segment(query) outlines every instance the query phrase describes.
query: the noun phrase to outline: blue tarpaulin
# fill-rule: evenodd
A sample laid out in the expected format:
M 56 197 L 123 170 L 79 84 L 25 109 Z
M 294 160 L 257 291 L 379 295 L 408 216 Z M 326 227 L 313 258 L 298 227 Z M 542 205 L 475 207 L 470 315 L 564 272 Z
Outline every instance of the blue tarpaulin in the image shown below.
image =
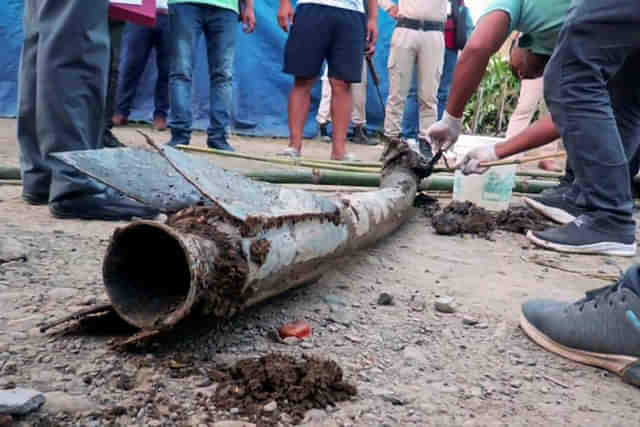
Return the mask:
M 244 34 L 240 22 L 238 28 L 233 80 L 233 131 L 242 134 L 261 136 L 287 136 L 287 97 L 292 84 L 292 77 L 282 72 L 284 46 L 287 36 L 277 25 L 278 0 L 256 1 L 256 31 L 252 34 Z M 17 75 L 22 38 L 23 0 L 4 0 L 5 4 L 0 7 L 0 44 L 4 53 L 0 55 L 0 116 L 15 117 L 17 109 Z M 204 41 L 200 40 L 194 75 L 193 101 L 194 127 L 200 129 L 207 128 L 209 99 L 207 61 Z M 151 120 L 153 108 L 153 89 L 155 81 L 154 59 L 150 59 L 141 82 L 130 116 L 130 120 Z M 388 89 L 387 68 L 386 67 L 393 21 L 386 13 L 379 11 L 379 24 L 380 35 L 374 62 L 381 80 L 381 88 L 385 100 Z M 382 109 L 370 77 L 368 81 L 367 120 L 370 128 L 380 128 L 382 123 Z M 315 116 L 320 98 L 320 82 L 313 89 L 311 109 L 305 131 L 307 138 L 316 134 Z M 122 57 L 132 53 L 128 46 L 123 46 Z

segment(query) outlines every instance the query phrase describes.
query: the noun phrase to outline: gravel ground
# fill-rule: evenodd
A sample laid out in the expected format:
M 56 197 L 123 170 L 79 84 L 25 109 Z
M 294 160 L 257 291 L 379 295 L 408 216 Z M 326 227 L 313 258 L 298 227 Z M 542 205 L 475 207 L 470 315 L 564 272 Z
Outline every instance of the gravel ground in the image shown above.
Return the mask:
M 101 277 L 101 261 L 110 236 L 119 223 L 55 220 L 45 207 L 29 207 L 20 200 L 20 188 L 0 185 L 0 263 L 0 389 L 16 387 L 33 388 L 45 394 L 46 404 L 33 414 L 13 420 L 15 426 L 249 426 L 239 408 L 219 409 L 210 403 L 219 383 L 213 373 L 221 366 L 274 352 L 300 357 L 304 355 L 331 358 L 341 366 L 346 380 L 356 386 L 359 394 L 349 400 L 306 413 L 304 424 L 312 426 L 638 426 L 640 415 L 636 389 L 600 370 L 576 364 L 539 350 L 517 327 L 520 303 L 535 296 L 574 300 L 585 291 L 608 283 L 584 274 L 614 274 L 637 259 L 560 255 L 534 249 L 520 235 L 499 231 L 491 239 L 435 235 L 429 219 L 419 212 L 397 232 L 375 246 L 339 262 L 320 281 L 273 298 L 225 322 L 203 321 L 186 323 L 173 332 L 123 352 L 112 348 L 113 339 L 133 333 L 114 317 L 101 318 L 61 335 L 40 334 L 38 324 L 106 300 Z M 288 345 L 272 337 L 282 324 L 302 319 L 312 325 L 312 339 Z M 0 120 L 0 163 L 18 164 L 14 120 Z M 285 141 L 235 137 L 233 142 L 242 152 L 267 153 L 283 148 Z M 310 141 L 306 155 L 328 157 L 329 145 Z M 379 156 L 379 147 L 353 147 L 360 157 L 373 160 Z M 115 131 L 125 142 L 137 144 L 139 139 L 130 127 Z M 575 274 L 534 263 L 535 258 L 585 273 Z M 276 407 L 279 425 L 289 426 L 295 419 Z M 454 306 L 454 313 L 441 313 L 434 309 L 436 301 Z M 229 167 L 255 168 L 259 166 L 224 159 Z M 168 134 L 153 133 L 159 142 L 166 142 Z M 194 143 L 203 145 L 203 135 L 195 135 Z M 253 422 L 257 425 L 267 425 L 266 419 Z

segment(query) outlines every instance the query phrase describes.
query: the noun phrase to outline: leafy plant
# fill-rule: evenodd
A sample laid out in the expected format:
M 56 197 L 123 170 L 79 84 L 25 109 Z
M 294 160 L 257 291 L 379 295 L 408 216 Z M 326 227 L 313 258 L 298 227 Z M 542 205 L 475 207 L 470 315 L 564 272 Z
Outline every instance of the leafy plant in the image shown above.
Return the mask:
M 490 136 L 504 136 L 508 123 L 509 118 L 516 107 L 519 95 L 520 82 L 513 74 L 507 61 L 495 54 L 491 59 L 484 77 L 479 88 L 475 93 L 465 109 L 464 116 L 465 132 Z

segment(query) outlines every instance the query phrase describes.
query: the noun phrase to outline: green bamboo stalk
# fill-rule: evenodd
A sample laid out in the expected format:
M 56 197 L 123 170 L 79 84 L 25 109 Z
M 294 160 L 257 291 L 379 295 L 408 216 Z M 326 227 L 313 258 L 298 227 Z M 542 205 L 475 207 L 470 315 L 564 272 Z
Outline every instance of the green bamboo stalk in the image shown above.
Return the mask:
M 20 186 L 22 185 L 22 181 L 21 180 L 13 179 L 0 179 L 0 185 Z
M 21 178 L 20 173 L 20 169 L 16 167 L 10 166 L 0 165 L 0 179 L 11 180 L 20 180 Z
M 379 171 L 381 164 L 377 162 L 348 162 L 325 160 L 308 159 L 300 158 L 296 159 L 260 156 L 244 153 L 232 152 L 201 147 L 196 147 L 181 145 L 175 147 L 184 151 L 197 152 L 207 154 L 224 156 L 270 163 L 301 167 L 316 168 L 339 171 L 363 173 L 367 173 Z

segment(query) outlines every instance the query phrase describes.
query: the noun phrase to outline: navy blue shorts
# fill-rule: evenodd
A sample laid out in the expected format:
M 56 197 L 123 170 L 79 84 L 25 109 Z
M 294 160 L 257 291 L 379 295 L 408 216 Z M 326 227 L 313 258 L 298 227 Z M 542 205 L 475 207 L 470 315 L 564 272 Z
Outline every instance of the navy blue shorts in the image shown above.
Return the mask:
M 297 6 L 287 42 L 285 47 L 284 72 L 302 78 L 315 78 L 320 76 L 322 69 L 323 62 L 327 60 L 329 77 L 351 83 L 359 83 L 361 79 L 366 37 L 366 19 L 364 14 L 356 11 L 323 5 L 305 3 Z

